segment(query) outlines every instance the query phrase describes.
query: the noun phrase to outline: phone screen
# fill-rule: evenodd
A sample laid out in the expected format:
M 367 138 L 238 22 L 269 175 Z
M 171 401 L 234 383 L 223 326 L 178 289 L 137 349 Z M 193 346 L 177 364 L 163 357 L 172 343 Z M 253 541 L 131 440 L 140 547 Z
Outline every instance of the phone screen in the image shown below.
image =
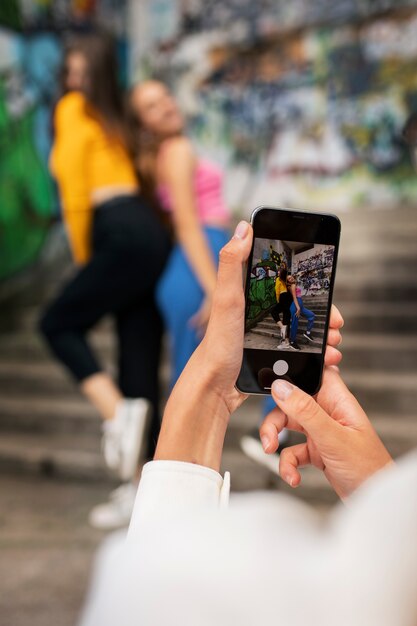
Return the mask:
M 253 221 L 254 241 L 248 264 L 245 291 L 246 297 L 244 351 L 242 368 L 237 384 L 238 388 L 247 393 L 269 393 L 273 379 L 282 378 L 290 380 L 308 392 L 315 393 L 320 385 L 326 343 L 340 228 L 340 223 L 334 216 L 277 209 L 262 208 L 256 211 Z

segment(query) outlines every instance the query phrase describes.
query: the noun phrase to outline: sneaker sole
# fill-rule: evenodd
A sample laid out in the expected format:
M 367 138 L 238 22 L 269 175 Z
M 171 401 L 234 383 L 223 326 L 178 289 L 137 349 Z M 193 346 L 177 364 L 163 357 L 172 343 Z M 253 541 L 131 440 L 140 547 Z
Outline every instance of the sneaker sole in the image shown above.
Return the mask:
M 258 443 L 251 437 L 245 436 L 240 439 L 240 446 L 245 455 L 253 461 L 272 472 L 274 475 L 278 475 L 278 463 L 279 455 L 275 454 L 271 455 L 267 455 L 264 451 L 260 442 Z
M 131 443 L 131 447 L 123 454 L 119 472 L 120 479 L 123 481 L 129 481 L 134 477 L 138 467 L 139 460 L 143 458 L 145 446 L 147 445 L 147 437 L 150 425 L 152 409 L 151 403 L 144 399 L 134 400 L 135 404 L 139 403 L 142 404 L 143 417 L 139 420 L 131 421 L 128 437 Z M 131 412 L 136 408 L 132 406 L 128 408 Z
M 303 337 L 307 339 L 309 341 L 313 343 L 314 342 L 316 341 L 307 335 L 305 334 L 303 334 Z

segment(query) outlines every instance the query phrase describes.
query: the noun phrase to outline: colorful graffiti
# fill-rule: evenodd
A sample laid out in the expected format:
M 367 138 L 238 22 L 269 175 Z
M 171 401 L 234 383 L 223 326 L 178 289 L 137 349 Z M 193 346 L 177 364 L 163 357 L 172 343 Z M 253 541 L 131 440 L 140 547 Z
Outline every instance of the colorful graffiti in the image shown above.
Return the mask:
M 329 291 L 333 265 L 334 251 L 334 246 L 327 246 L 315 245 L 313 249 L 299 255 L 294 255 L 292 266 L 292 273 L 296 276 L 298 284 L 302 291 L 302 296 L 323 294 Z
M 294 276 L 303 296 L 328 294 L 330 286 L 335 247 L 331 245 L 315 244 L 307 244 L 283 241 L 260 239 L 256 238 L 254 244 L 253 260 L 251 269 L 247 303 L 246 317 L 249 328 L 265 316 L 276 305 L 275 284 L 279 269 L 284 263 L 289 273 Z
M 291 268 L 291 252 L 283 246 L 282 242 L 278 242 L 273 240 L 255 239 L 247 302 L 246 318 L 250 326 L 259 319 L 276 304 L 275 287 L 275 283 L 279 267 L 284 263 Z
M 389 205 L 416 201 L 417 183 L 407 149 L 401 139 L 401 132 L 408 115 L 417 108 L 417 1 L 349 0 L 310 2 L 303 0 L 288 2 L 273 0 L 255 3 L 250 0 L 196 0 L 171 4 L 171 10 L 181 14 L 176 32 L 171 32 L 169 46 L 158 41 L 148 54 L 148 64 L 173 84 L 191 116 L 190 129 L 199 148 L 228 168 L 227 196 L 236 212 L 245 214 L 255 205 L 265 203 L 332 209 L 367 204 Z
M 9 1 L 0 5 L 0 260 L 0 280 L 9 277 L 29 264 L 37 257 L 43 245 L 52 221 L 60 213 L 54 186 L 48 171 L 48 158 L 52 137 L 52 124 L 53 108 L 57 98 L 63 41 L 66 35 L 76 29 L 86 30 L 98 24 L 110 26 L 117 36 L 122 32 L 124 14 L 123 3 L 112 0 L 61 0 L 57 3 L 51 0 Z
M 47 35 L 36 36 L 24 41 L 21 35 L 0 30 L 1 65 L 0 70 L 0 191 L 1 196 L 0 215 L 0 279 L 8 276 L 29 263 L 40 250 L 53 214 L 57 210 L 53 187 L 46 165 L 51 127 L 50 110 L 55 91 L 57 67 L 60 61 L 60 48 L 55 38 Z

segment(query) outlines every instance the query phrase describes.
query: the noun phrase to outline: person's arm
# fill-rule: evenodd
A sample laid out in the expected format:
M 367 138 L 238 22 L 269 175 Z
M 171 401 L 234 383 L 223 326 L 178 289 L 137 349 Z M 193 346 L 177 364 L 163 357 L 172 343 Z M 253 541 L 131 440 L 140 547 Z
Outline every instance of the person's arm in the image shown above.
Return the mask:
M 190 142 L 185 138 L 180 137 L 168 141 L 163 145 L 161 154 L 158 161 L 158 177 L 167 188 L 173 209 L 173 220 L 176 237 L 182 247 L 199 282 L 206 296 L 211 299 L 216 283 L 216 268 L 210 249 L 198 218 L 194 187 L 195 159 Z
M 81 95 L 73 93 L 64 97 L 57 105 L 54 119 L 55 137 L 51 161 L 53 172 L 58 184 L 65 224 L 74 261 L 78 264 L 86 264 L 91 254 L 91 235 L 93 211 L 90 200 L 87 181 L 88 153 L 88 137 L 85 131 L 85 122 L 83 110 L 84 103 Z
M 221 251 L 216 290 L 214 295 L 212 312 L 206 335 L 189 361 L 173 390 L 166 407 L 154 460 L 173 460 L 201 465 L 219 471 L 224 439 L 231 413 L 247 398 L 234 388 L 240 369 L 243 351 L 245 302 L 242 279 L 242 265 L 248 258 L 252 242 L 252 229 L 245 221 L 237 225 L 234 236 Z M 336 348 L 341 339 L 339 329 L 344 321 L 334 306 L 331 314 L 326 357 L 327 364 L 335 365 L 341 361 L 341 354 Z
M 209 325 L 205 336 L 187 364 L 172 392 L 166 407 L 154 460 L 149 466 L 139 489 L 131 524 L 132 536 L 142 521 L 151 516 L 162 518 L 174 510 L 177 515 L 186 514 L 195 506 L 202 508 L 198 485 L 213 478 L 219 470 L 226 431 L 230 416 L 247 397 L 236 390 L 235 383 L 240 369 L 243 351 L 245 301 L 242 280 L 242 265 L 248 258 L 252 242 L 253 233 L 249 224 L 240 221 L 233 237 L 221 251 L 217 282 Z M 276 381 L 273 386 L 274 399 L 285 408 L 285 414 L 278 409 L 272 412 L 263 426 L 262 435 L 267 435 L 265 450 L 269 452 L 277 448 L 279 434 L 284 427 L 303 429 L 310 438 L 306 444 L 310 458 L 299 448 L 291 448 L 281 457 L 291 466 L 284 475 L 295 486 L 293 477 L 298 465 L 311 461 L 316 450 L 320 456 L 316 466 L 322 467 L 337 492 L 342 496 L 349 492 L 391 461 L 390 457 L 357 402 L 337 377 L 336 371 L 324 377 L 323 387 L 315 400 L 292 385 L 287 387 L 283 398 Z M 337 365 L 343 357 L 336 347 L 341 341 L 340 329 L 344 320 L 334 305 L 331 314 L 325 360 L 326 367 Z M 213 481 L 211 494 L 205 502 L 219 502 L 221 477 Z M 189 489 L 179 476 L 185 467 L 193 486 Z M 298 452 L 303 453 L 303 458 L 297 457 Z
M 241 221 L 233 238 L 221 251 L 217 285 L 213 302 L 213 309 L 206 335 L 188 363 L 174 389 L 166 407 L 155 459 L 180 461 L 202 465 L 219 471 L 224 439 L 230 415 L 246 398 L 234 388 L 242 360 L 244 332 L 244 295 L 241 278 L 242 263 L 247 260 L 252 242 L 252 230 L 247 223 Z M 335 490 L 344 498 L 375 472 L 391 462 L 390 456 L 375 432 L 362 408 L 343 383 L 336 371 L 327 369 L 320 392 L 315 399 L 285 381 L 274 381 L 273 397 L 281 408 L 272 412 L 262 428 L 261 435 L 269 435 L 269 443 L 266 447 L 267 453 L 277 449 L 279 433 L 286 427 L 301 430 L 308 434 L 307 443 L 295 448 L 289 447 L 282 453 L 281 474 L 294 486 L 301 481 L 296 466 L 311 462 L 322 468 Z M 343 324 L 343 320 L 336 308 L 332 307 L 329 336 L 325 359 L 326 367 L 338 365 L 342 355 L 335 349 L 341 338 L 339 330 Z M 284 389 L 284 398 L 279 390 L 281 385 Z

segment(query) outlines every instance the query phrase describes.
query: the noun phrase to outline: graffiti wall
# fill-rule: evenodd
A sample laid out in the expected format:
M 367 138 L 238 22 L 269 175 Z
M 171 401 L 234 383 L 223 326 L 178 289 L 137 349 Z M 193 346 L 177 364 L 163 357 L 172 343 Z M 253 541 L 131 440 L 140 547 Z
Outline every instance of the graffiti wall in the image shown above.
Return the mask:
M 388 205 L 417 201 L 417 185 L 408 152 L 401 138 L 402 128 L 409 114 L 417 108 L 417 1 L 365 0 L 321 0 L 317 2 L 268 0 L 258 3 L 248 0 L 206 0 L 180 1 L 149 0 L 146 45 L 136 63 L 139 73 L 155 72 L 173 85 L 190 117 L 190 130 L 199 148 L 228 168 L 227 196 L 235 212 L 245 214 L 256 204 L 269 203 L 307 208 L 337 209 L 367 204 Z M 162 34 L 157 28 L 159 15 L 166 26 Z
M 59 74 L 63 46 L 66 37 L 74 31 L 90 29 L 100 25 L 111 27 L 123 44 L 124 20 L 123 2 L 96 0 L 10 0 L 0 4 L 0 280 L 9 277 L 32 262 L 39 254 L 52 221 L 60 213 L 54 186 L 48 171 L 48 158 L 52 137 L 52 111 L 58 95 Z

